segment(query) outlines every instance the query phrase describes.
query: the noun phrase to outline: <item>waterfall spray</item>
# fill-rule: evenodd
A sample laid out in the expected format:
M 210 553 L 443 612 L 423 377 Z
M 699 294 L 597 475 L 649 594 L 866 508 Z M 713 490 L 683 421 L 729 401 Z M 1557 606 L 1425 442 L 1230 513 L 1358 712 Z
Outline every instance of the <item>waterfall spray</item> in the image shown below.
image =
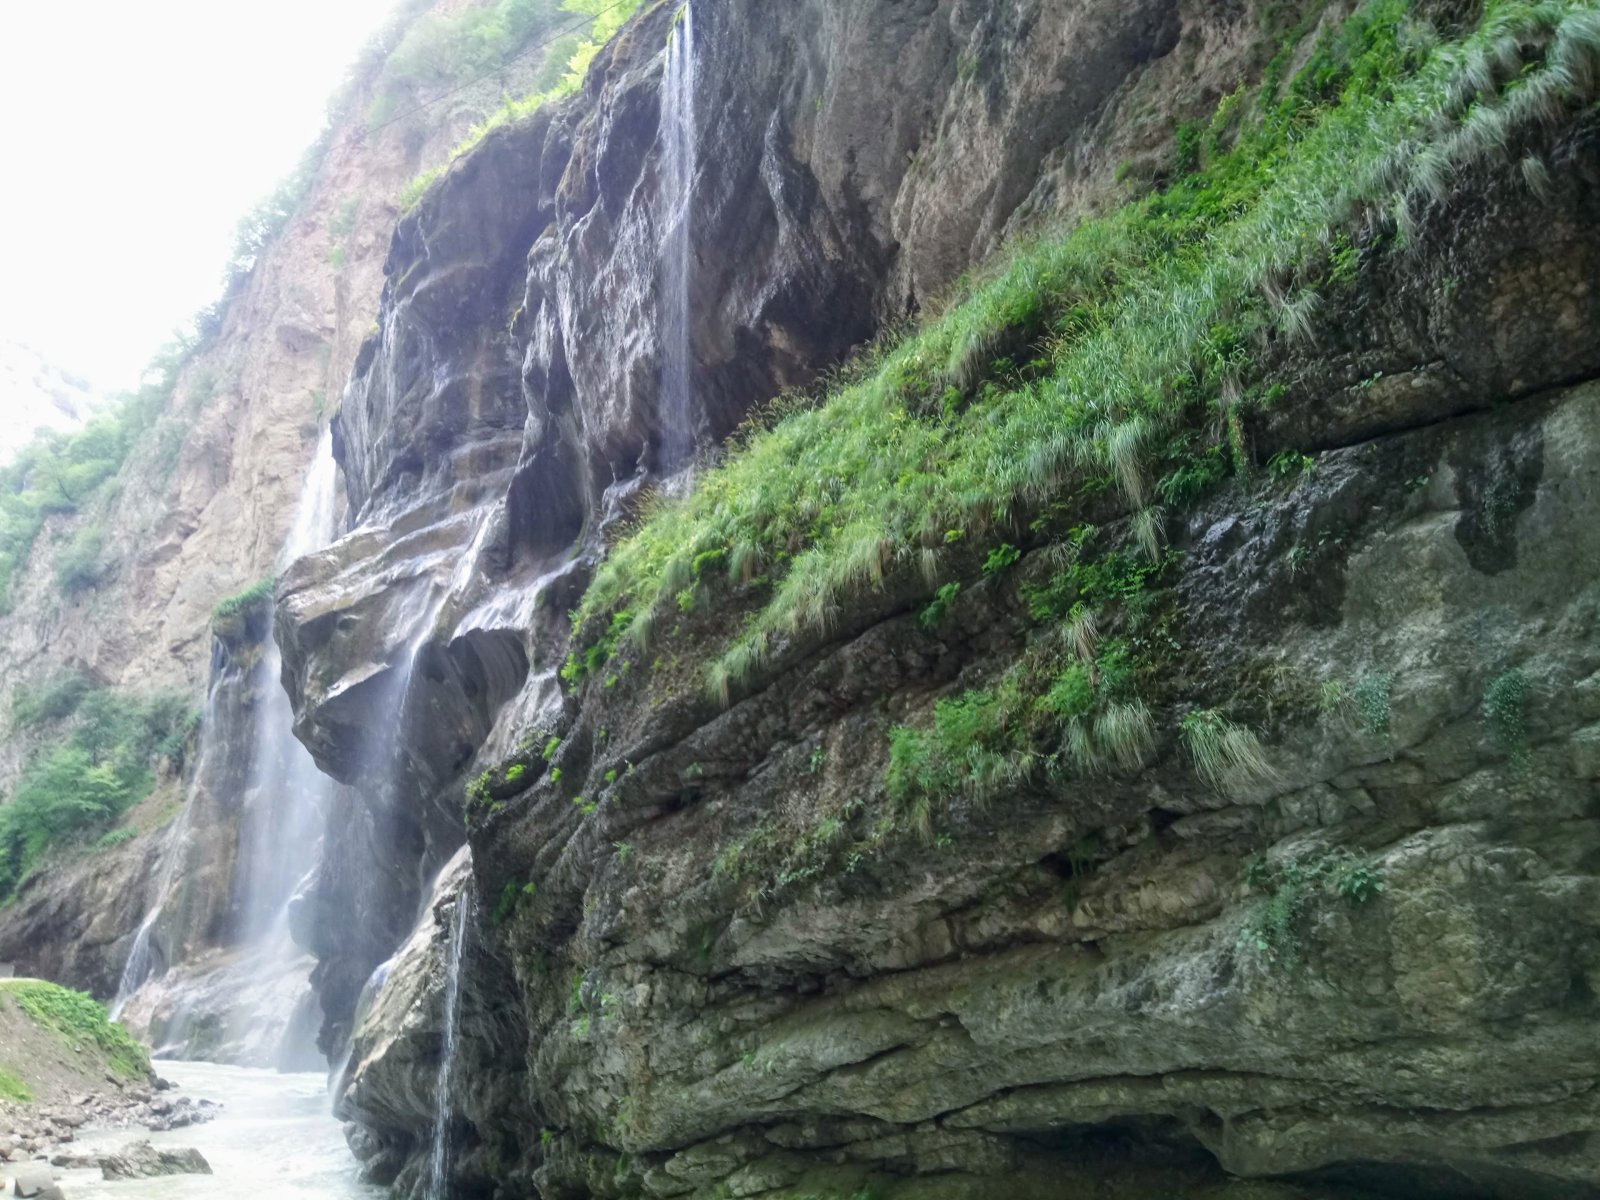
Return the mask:
M 660 133 L 662 164 L 662 184 L 659 245 L 662 277 L 659 333 L 664 356 L 658 405 L 661 428 L 662 475 L 668 474 L 690 464 L 695 448 L 694 414 L 691 399 L 691 333 L 690 300 L 692 194 L 696 163 L 694 116 L 695 61 L 692 5 L 683 4 L 668 44 L 663 84 Z

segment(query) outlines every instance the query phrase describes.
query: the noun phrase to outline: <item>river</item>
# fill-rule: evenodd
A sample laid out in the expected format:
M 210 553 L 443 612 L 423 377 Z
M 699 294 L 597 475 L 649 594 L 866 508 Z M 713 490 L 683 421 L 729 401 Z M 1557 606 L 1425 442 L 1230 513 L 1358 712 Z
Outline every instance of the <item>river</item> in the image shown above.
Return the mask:
M 323 1074 L 286 1074 L 205 1063 L 164 1061 L 155 1064 L 158 1072 L 175 1083 L 181 1093 L 223 1105 L 214 1121 L 164 1133 L 147 1133 L 141 1129 L 84 1131 L 76 1148 L 112 1148 L 145 1136 L 158 1145 L 196 1148 L 205 1156 L 215 1174 L 114 1182 L 103 1181 L 98 1170 L 63 1171 L 61 1185 L 70 1200 L 214 1200 L 217 1196 L 270 1197 L 274 1200 L 364 1200 L 384 1195 L 384 1189 L 360 1183 L 338 1122 L 332 1117 Z

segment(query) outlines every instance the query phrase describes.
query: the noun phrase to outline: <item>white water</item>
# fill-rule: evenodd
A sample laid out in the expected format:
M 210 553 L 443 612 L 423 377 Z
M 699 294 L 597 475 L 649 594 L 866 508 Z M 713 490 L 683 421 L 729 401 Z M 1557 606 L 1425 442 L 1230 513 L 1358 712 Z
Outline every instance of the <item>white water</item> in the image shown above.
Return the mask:
M 162 847 L 155 901 L 138 928 L 122 973 L 117 992 L 108 1010 L 112 1019 L 118 1019 L 132 994 L 153 974 L 161 974 L 166 968 L 165 954 L 156 954 L 155 929 L 171 891 L 178 864 L 184 859 L 183 849 L 188 833 L 192 808 L 187 799 L 171 825 Z M 215 689 L 209 692 L 201 724 L 197 760 L 192 780 L 204 778 L 208 748 L 205 730 L 214 724 Z
M 671 474 L 691 463 L 695 442 L 691 396 L 691 338 L 690 299 L 692 194 L 696 163 L 694 119 L 695 62 L 692 6 L 685 2 L 669 41 L 663 86 L 661 128 L 663 188 L 660 245 L 662 269 L 660 336 L 665 355 L 658 402 L 662 433 L 662 475 Z
M 310 755 L 293 735 L 293 709 L 280 681 L 281 659 L 275 639 L 269 641 L 252 686 L 264 701 L 253 748 L 250 813 L 242 859 L 243 941 L 280 959 L 296 957 L 287 935 L 287 909 L 297 885 L 314 865 L 313 851 L 331 794 L 331 780 L 319 771 Z M 322 550 L 332 542 L 336 533 L 337 467 L 332 450 L 331 432 L 324 433 L 303 485 L 293 525 L 278 558 L 279 571 L 300 557 Z
M 447 965 L 443 1042 L 441 1050 L 427 1200 L 446 1200 L 448 1193 L 447 1181 L 450 1162 L 450 1096 L 460 1021 L 460 977 L 468 925 L 471 919 L 475 893 L 469 883 L 458 898 L 452 920 Z
M 63 1172 L 62 1185 L 71 1200 L 211 1200 L 217 1197 L 271 1197 L 275 1200 L 366 1200 L 384 1195 L 383 1189 L 361 1183 L 338 1122 L 331 1116 L 323 1074 L 288 1074 L 203 1063 L 160 1062 L 157 1071 L 179 1083 L 182 1093 L 223 1104 L 219 1117 L 209 1123 L 150 1135 L 139 1129 L 80 1132 L 74 1149 L 110 1149 L 144 1137 L 159 1145 L 198 1148 L 215 1174 L 114 1182 L 104 1182 L 97 1170 Z
M 161 1011 L 159 1042 L 179 1054 L 195 1020 L 225 1017 L 227 1055 L 241 1055 L 245 1061 L 303 1065 L 316 1061 L 312 1023 L 294 1019 L 309 1002 L 310 958 L 292 943 L 288 929 L 288 906 L 300 882 L 315 863 L 317 838 L 331 794 L 331 783 L 292 734 L 293 710 L 279 680 L 281 663 L 276 641 L 270 639 L 249 685 L 259 699 L 235 891 L 239 919 L 232 940 L 240 953 L 214 976 L 161 980 L 170 965 L 156 944 L 158 922 L 170 902 L 193 806 L 187 802 L 166 843 L 156 897 L 135 938 L 111 1012 L 120 1017 L 138 991 L 135 1011 L 157 1031 L 156 1012 Z M 280 571 L 295 559 L 328 546 L 336 533 L 337 473 L 330 433 L 324 433 L 302 486 L 293 521 L 275 567 Z M 193 779 L 204 780 L 206 757 L 217 750 L 218 726 L 209 712 L 201 730 L 200 761 Z

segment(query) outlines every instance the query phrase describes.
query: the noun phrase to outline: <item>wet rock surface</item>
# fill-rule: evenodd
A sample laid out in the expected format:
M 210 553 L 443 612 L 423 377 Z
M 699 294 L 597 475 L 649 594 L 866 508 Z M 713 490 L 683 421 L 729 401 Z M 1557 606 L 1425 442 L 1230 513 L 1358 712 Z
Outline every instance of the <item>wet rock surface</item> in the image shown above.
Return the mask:
M 1016 660 L 1031 633 L 1019 584 L 1047 573 L 1029 554 L 1007 580 L 987 581 L 977 560 L 936 635 L 917 624 L 925 588 L 891 577 L 820 636 L 793 637 L 726 707 L 707 697 L 695 670 L 635 671 L 561 701 L 549 681 L 593 556 L 660 470 L 657 83 L 673 5 L 651 8 L 603 54 L 582 98 L 500 133 L 429 195 L 396 234 L 380 335 L 364 349 L 340 429 L 359 529 L 285 579 L 278 614 L 300 736 L 354 791 L 306 902 L 357 915 L 320 953 L 330 1042 L 357 1037 L 339 1101 L 368 1176 L 413 1191 L 425 1172 L 437 1096 L 450 887 L 422 904 L 422 879 L 455 852 L 467 778 L 494 764 L 471 840 L 480 917 L 464 958 L 460 1054 L 448 1134 L 460 1195 L 1052 1197 L 1497 1200 L 1600 1197 L 1594 978 L 1600 963 L 1596 649 L 1600 435 L 1600 188 L 1592 120 L 1534 147 L 1552 174 L 1538 201 L 1503 162 L 1461 178 L 1404 251 L 1373 249 L 1357 282 L 1298 349 L 1274 349 L 1290 398 L 1246 431 L 1260 452 L 1306 452 L 1314 468 L 1292 482 L 1257 479 L 1172 521 L 1171 674 L 1159 687 L 1164 738 L 1139 774 L 1022 782 L 989 804 L 953 800 L 931 838 L 870 835 L 894 810 L 884 786 L 889 734 Z M 868 12 L 819 0 L 774 10 L 734 2 L 695 9 L 706 57 L 696 126 L 709 164 L 695 180 L 694 430 L 710 440 L 782 385 L 805 383 L 857 341 L 970 266 L 1007 227 L 1089 199 L 1094 137 L 1185 57 L 1228 80 L 1251 36 L 1232 7 L 885 4 Z M 1173 733 L 1186 713 L 1224 702 L 1266 734 L 1272 769 L 1214 788 L 1195 778 Z M 687 616 L 661 657 L 700 664 L 741 612 Z M 405 862 L 365 912 L 349 907 L 347 864 Z M 386 711 L 399 731 L 376 760 L 363 733 Z M 1514 677 L 1521 711 L 1512 731 L 1490 701 Z M 1127 515 L 1110 499 L 1095 521 L 1120 531 Z
M 604 538 L 628 518 L 663 469 L 664 323 L 662 73 L 678 6 L 653 3 L 600 53 L 580 95 L 493 133 L 402 218 L 392 245 L 377 332 L 364 343 L 334 428 L 355 530 L 329 550 L 292 566 L 279 586 L 278 632 L 299 735 L 325 769 L 355 789 L 334 824 L 304 910 L 354 914 L 320 950 L 326 1048 L 341 1045 L 361 983 L 407 934 L 426 878 L 461 844 L 451 788 L 479 749 L 514 750 L 508 703 L 525 727 L 550 720 L 566 612 L 579 597 Z M 776 8 L 743 1 L 696 6 L 695 94 L 689 198 L 688 375 L 682 434 L 712 445 L 779 389 L 803 385 L 984 258 L 1009 228 L 1105 199 L 1120 161 L 1164 156 L 1170 131 L 1162 121 L 1110 122 L 1116 112 L 1186 112 L 1247 67 L 1257 14 L 1152 0 L 1130 12 L 1011 1 L 992 11 L 956 0 L 925 0 L 863 12 L 826 0 Z M 424 864 L 414 875 L 376 868 L 396 855 Z

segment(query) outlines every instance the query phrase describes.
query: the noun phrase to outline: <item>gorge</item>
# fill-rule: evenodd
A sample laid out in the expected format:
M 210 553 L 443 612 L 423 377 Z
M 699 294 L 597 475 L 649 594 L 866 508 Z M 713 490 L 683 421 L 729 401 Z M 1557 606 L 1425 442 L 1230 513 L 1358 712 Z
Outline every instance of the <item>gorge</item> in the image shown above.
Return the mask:
M 47 847 L 0 819 L 0 961 L 96 995 L 164 1057 L 330 1073 L 332 1105 L 365 1178 L 404 1197 L 1273 1200 L 1600 1198 L 1600 8 L 1584 0 L 787 0 L 423 4 L 408 4 L 354 76 L 293 212 L 227 294 L 213 330 L 174 365 L 122 461 L 69 509 L 34 506 L 28 544 L 4 551 L 0 813 L 26 813 L 54 754 L 115 775 L 128 796 Z M 490 14 L 517 34 L 492 71 L 422 72 L 454 31 Z M 12 504 L 39 493 L 54 460 L 39 450 L 4 476 Z M 96 533 L 92 581 L 62 593 L 63 559 Z M 138 698 L 138 732 L 97 733 Z

